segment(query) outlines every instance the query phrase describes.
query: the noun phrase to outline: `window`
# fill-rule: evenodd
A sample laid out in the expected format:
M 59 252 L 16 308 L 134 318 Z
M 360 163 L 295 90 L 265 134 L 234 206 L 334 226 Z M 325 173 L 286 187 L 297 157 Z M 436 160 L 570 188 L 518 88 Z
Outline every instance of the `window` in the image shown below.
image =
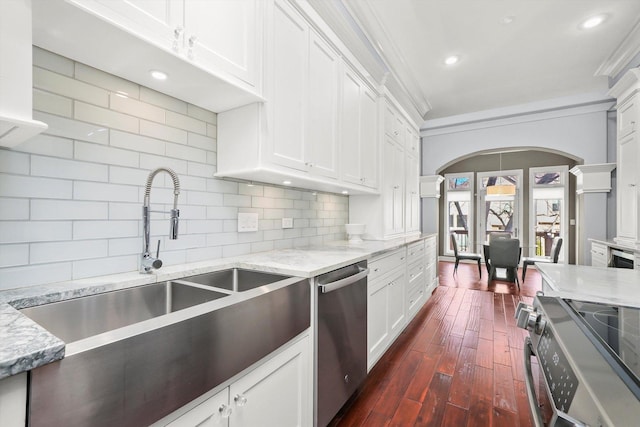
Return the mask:
M 563 237 L 566 241 L 567 221 L 568 214 L 567 209 L 568 190 L 566 185 L 568 172 L 568 166 L 554 166 L 556 167 L 530 168 L 530 180 L 531 184 L 530 199 L 530 255 L 541 256 L 549 256 L 552 243 L 555 237 Z M 563 259 L 562 252 L 559 259 Z M 563 248 L 568 247 L 564 244 Z
M 458 174 L 445 174 L 446 189 L 445 202 L 446 206 L 445 210 L 447 214 L 447 222 L 446 226 L 447 234 L 454 234 L 460 251 L 473 251 L 471 245 L 470 236 L 473 236 L 473 172 Z M 450 239 L 446 238 L 446 254 L 453 255 Z

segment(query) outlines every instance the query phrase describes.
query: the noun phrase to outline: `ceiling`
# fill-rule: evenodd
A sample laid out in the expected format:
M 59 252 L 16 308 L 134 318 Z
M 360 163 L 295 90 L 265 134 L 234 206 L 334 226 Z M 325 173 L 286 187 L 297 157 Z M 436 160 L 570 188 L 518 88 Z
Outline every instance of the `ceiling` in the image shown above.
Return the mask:
M 405 0 L 332 0 L 351 16 L 352 26 L 357 26 L 388 69 L 408 94 L 410 101 L 424 119 L 434 119 L 576 95 L 591 94 L 604 95 L 609 87 L 608 78 L 601 68 L 625 42 L 634 44 L 633 52 L 625 52 L 627 58 L 638 53 L 640 44 L 630 39 L 640 33 L 640 1 L 636 0 Z M 603 24 L 589 30 L 579 28 L 585 19 L 598 14 L 607 14 Z M 459 62 L 451 66 L 444 65 L 444 59 L 451 55 L 459 55 Z

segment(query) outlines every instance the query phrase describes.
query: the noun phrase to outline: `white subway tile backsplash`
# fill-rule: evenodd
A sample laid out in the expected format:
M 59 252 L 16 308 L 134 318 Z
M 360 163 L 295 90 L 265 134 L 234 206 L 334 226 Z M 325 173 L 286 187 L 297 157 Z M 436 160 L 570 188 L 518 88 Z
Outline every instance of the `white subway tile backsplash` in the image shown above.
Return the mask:
M 108 253 L 108 244 L 107 240 L 87 240 L 83 241 L 49 242 L 43 243 L 32 243 L 30 246 L 30 260 L 32 264 L 38 264 L 65 261 L 72 261 L 78 259 L 85 259 L 106 257 Z
M 72 117 L 73 113 L 73 101 L 69 98 L 65 97 L 41 90 L 33 89 L 33 109 L 44 112 L 67 117 Z
M 133 151 L 110 147 L 78 141 L 75 144 L 75 159 L 88 162 L 100 163 L 112 165 L 135 167 L 139 166 L 139 153 Z
M 75 221 L 73 224 L 73 239 L 75 240 L 116 238 L 133 237 L 138 235 L 138 221 L 117 220 L 119 221 Z
M 140 100 L 163 108 L 183 114 L 187 114 L 188 108 L 186 102 L 177 99 L 161 93 L 149 88 L 142 86 L 140 89 Z
M 110 145 L 116 147 L 125 148 L 134 152 L 141 152 L 159 155 L 164 155 L 166 142 L 153 138 L 135 134 L 128 133 L 116 130 L 112 130 L 110 134 Z
M 108 207 L 108 220 L 142 220 L 142 202 L 136 203 L 125 203 L 109 202 Z
M 187 109 L 187 115 L 198 120 L 206 122 L 212 124 L 217 124 L 217 118 L 216 114 L 210 111 L 201 108 L 191 104 L 188 104 Z
M 138 187 L 127 185 L 95 183 L 79 181 L 74 184 L 74 200 L 81 200 L 104 201 L 121 202 L 138 202 Z
M 44 198 L 51 198 L 70 199 L 72 196 L 72 182 L 65 180 L 25 176 L 20 175 L 0 174 L 0 197 L 21 197 Z
M 110 239 L 108 242 L 108 256 L 117 256 L 135 254 L 141 255 L 142 249 L 143 242 L 141 237 L 136 237 L 134 238 L 124 238 Z
M 204 121 L 200 120 L 181 114 L 175 113 L 176 112 L 166 111 L 166 124 L 172 127 L 182 129 L 186 131 L 194 132 L 199 134 L 206 135 L 206 124 Z
M 79 161 L 46 157 L 35 155 L 31 155 L 31 175 L 53 178 L 76 179 L 104 182 L 108 182 L 108 167 L 105 165 L 101 165 Z
M 71 119 L 65 118 L 42 112 L 34 111 L 33 115 L 35 119 L 47 123 L 48 127 L 44 134 L 98 143 L 103 144 L 108 144 L 109 137 L 109 133 L 106 127 L 99 125 L 86 123 Z
M 33 67 L 33 77 L 34 87 L 40 89 L 77 100 L 104 107 L 108 107 L 108 91 L 72 78 L 44 69 L 37 67 Z
M 13 244 L 11 245 L 4 245 L 0 246 L 0 268 L 7 267 L 11 267 L 29 264 L 29 244 Z
M 15 243 L 23 243 L 47 241 L 56 241 L 71 240 L 72 236 L 72 221 L 0 221 L 0 244 Z
M 110 101 L 109 107 L 113 110 L 133 116 L 155 122 L 164 123 L 165 121 L 165 110 L 150 104 L 136 100 L 121 93 L 111 93 L 109 97 Z
M 9 149 L 0 148 L 0 172 L 11 174 L 20 174 L 24 175 L 29 174 L 29 155 L 23 153 L 7 150 Z
M 57 200 L 35 199 L 31 201 L 31 220 L 83 220 L 104 219 L 108 219 L 108 203 L 104 202 L 74 201 L 76 200 Z
M 74 62 L 71 60 L 46 50 L 40 48 L 36 46 L 33 46 L 32 53 L 33 64 L 36 66 L 65 75 L 72 78 L 74 74 Z
M 72 262 L 24 266 L 0 269 L 0 290 L 4 290 L 22 287 L 39 285 L 71 280 L 72 276 Z
M 344 237 L 344 224 L 348 219 L 348 197 L 259 184 L 252 185 L 214 178 L 217 167 L 217 115 L 212 112 L 34 47 L 36 81 L 34 91 L 34 118 L 49 123 L 48 131 L 10 150 L 0 149 L 0 288 L 26 286 L 137 270 L 142 246 L 142 201 L 149 172 L 159 167 L 168 167 L 176 171 L 181 181 L 179 238 L 175 242 L 168 239 L 169 221 L 166 213 L 151 213 L 152 247 L 161 239 L 161 258 L 166 266 L 339 239 Z M 151 210 L 168 211 L 173 205 L 173 183 L 167 174 L 161 173 L 154 179 L 151 194 Z M 259 232 L 237 233 L 237 212 L 258 213 Z M 281 219 L 286 216 L 294 219 L 294 229 L 281 229 Z
M 29 220 L 29 203 L 28 199 L 8 198 L 0 198 L 0 221 L 5 220 Z
M 140 168 L 150 171 L 154 170 L 159 167 L 166 167 L 170 168 L 179 175 L 187 173 L 187 161 L 179 159 L 175 159 L 162 156 L 158 156 L 149 154 L 141 153 L 140 156 Z
M 138 269 L 138 256 L 134 255 L 130 255 L 128 256 L 124 256 L 83 260 L 73 262 L 73 268 L 72 279 L 78 279 L 120 273 L 120 272 L 133 271 Z
M 188 139 L 188 145 L 205 150 L 212 151 L 217 151 L 216 142 L 214 138 L 190 132 L 189 131 L 187 141 Z M 207 159 L 204 158 L 199 160 L 203 162 Z
M 206 162 L 206 152 L 203 150 L 198 148 L 167 142 L 166 145 L 166 154 L 168 157 L 181 159 L 193 161 L 198 162 Z
M 187 145 L 188 140 L 188 135 L 187 131 L 181 129 L 177 129 L 170 126 L 141 119 L 140 122 L 140 134 L 159 139 Z
M 187 191 L 187 204 L 195 205 L 218 206 L 223 206 L 223 194 L 195 191 Z
M 188 162 L 187 171 L 188 175 L 201 177 L 206 178 L 212 178 L 215 172 L 215 168 L 209 165 L 202 163 L 192 162 Z M 206 186 L 206 181 L 205 184 Z
M 43 155 L 51 157 L 73 158 L 74 152 L 74 143 L 71 139 L 63 138 L 45 134 L 40 134 L 22 143 L 13 150 L 18 150 L 22 152 Z
M 135 133 L 139 132 L 140 128 L 138 118 L 132 116 L 82 102 L 74 101 L 74 118 L 86 122 L 101 125 L 105 127 L 117 129 Z
M 140 89 L 139 85 L 102 71 L 80 63 L 75 63 L 75 78 L 90 84 L 107 90 L 111 92 L 119 93 L 134 98 L 138 99 L 140 95 Z

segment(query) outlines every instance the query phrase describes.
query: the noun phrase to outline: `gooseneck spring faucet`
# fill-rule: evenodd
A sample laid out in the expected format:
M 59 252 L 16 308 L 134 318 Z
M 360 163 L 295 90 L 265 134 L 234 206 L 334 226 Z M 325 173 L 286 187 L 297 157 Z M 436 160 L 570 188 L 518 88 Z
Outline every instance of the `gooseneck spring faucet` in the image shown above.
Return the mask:
M 141 256 L 140 273 L 151 273 L 153 269 L 158 269 L 162 266 L 162 262 L 159 258 L 160 240 L 158 242 L 155 259 L 149 251 L 150 237 L 150 212 L 170 213 L 170 239 L 175 240 L 178 236 L 178 231 L 179 211 L 177 208 L 178 196 L 180 192 L 180 183 L 177 175 L 172 169 L 162 167 L 154 170 L 149 174 L 146 184 L 143 206 L 143 252 Z M 173 180 L 174 192 L 174 199 L 173 208 L 169 212 L 163 211 L 150 211 L 150 194 L 152 182 L 156 175 L 161 172 L 165 172 L 169 174 Z

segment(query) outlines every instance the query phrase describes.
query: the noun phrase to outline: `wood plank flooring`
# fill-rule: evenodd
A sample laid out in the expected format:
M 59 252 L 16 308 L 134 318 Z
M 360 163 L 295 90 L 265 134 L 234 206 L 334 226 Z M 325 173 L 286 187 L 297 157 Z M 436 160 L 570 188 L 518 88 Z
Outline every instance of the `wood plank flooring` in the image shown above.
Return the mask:
M 482 279 L 478 278 L 477 265 L 461 264 L 454 278 L 452 262 L 439 262 L 439 285 L 427 303 L 370 373 L 363 386 L 330 423 L 332 427 L 363 426 L 420 426 L 483 427 L 494 426 L 531 427 L 523 373 L 523 341 L 527 332 L 515 326 L 514 312 L 519 301 L 530 303 L 541 285 L 540 275 L 535 269 L 528 270 L 527 277 L 520 290 L 512 283 L 497 281 L 487 284 L 485 270 Z

